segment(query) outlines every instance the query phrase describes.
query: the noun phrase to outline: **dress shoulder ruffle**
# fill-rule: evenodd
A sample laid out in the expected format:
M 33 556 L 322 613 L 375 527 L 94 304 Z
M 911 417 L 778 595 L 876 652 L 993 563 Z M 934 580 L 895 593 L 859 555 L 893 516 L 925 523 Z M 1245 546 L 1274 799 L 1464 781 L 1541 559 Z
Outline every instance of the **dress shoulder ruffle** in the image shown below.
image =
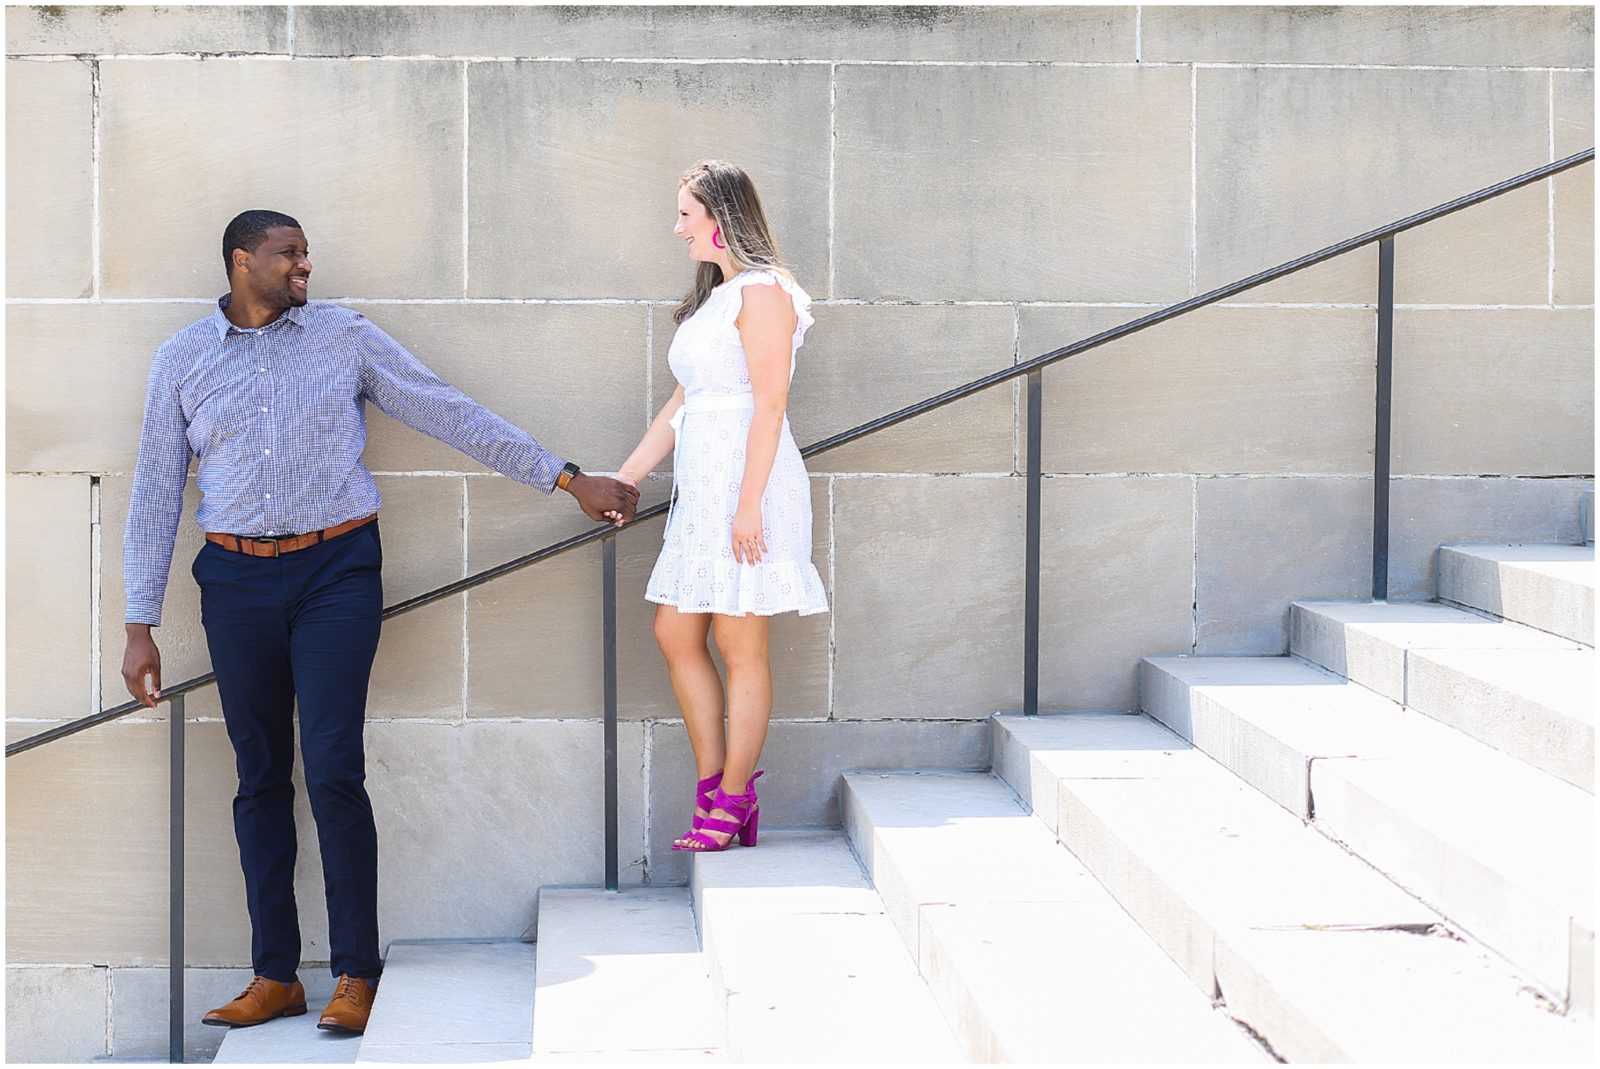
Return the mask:
M 730 320 L 736 318 L 742 305 L 742 290 L 750 284 L 766 285 L 777 284 L 789 295 L 795 311 L 797 320 L 792 344 L 797 347 L 802 343 L 805 333 L 814 323 L 814 317 L 811 312 L 812 299 L 800 285 L 784 273 L 767 269 L 754 269 L 743 272 L 728 283 L 729 289 L 741 295 L 737 300 L 730 299 L 729 304 L 733 310 Z

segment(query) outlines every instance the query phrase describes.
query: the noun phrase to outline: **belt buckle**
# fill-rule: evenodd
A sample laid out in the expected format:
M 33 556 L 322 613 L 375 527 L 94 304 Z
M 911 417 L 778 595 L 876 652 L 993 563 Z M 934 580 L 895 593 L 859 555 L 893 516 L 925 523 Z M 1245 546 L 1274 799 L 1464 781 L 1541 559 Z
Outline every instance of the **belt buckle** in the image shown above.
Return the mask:
M 252 542 L 261 543 L 271 543 L 273 546 L 272 558 L 276 558 L 281 556 L 281 550 L 279 545 L 280 537 L 276 536 L 271 537 L 255 538 L 251 539 Z

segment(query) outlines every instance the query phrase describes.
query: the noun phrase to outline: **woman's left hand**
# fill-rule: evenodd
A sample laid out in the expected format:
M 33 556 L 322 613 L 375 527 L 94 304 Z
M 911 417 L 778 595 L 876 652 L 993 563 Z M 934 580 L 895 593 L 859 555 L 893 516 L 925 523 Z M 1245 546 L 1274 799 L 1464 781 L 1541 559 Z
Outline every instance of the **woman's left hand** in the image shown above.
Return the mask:
M 732 527 L 732 546 L 736 561 L 753 564 L 760 562 L 767 549 L 762 532 L 762 519 L 760 507 L 740 506 L 736 512 Z
M 620 471 L 615 477 L 617 481 L 622 483 L 638 491 L 638 480 L 626 473 Z M 606 519 L 612 522 L 614 526 L 619 527 L 623 526 L 625 521 L 620 513 L 608 510 L 604 515 Z

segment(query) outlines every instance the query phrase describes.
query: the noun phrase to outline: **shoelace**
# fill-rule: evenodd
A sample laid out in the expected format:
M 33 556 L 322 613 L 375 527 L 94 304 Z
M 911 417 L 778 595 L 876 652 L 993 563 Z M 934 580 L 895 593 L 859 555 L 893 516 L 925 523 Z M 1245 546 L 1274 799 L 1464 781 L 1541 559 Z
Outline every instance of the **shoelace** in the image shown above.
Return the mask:
M 360 1002 L 359 993 L 365 982 L 359 978 L 346 976 L 339 981 L 333 998 L 344 998 L 359 1006 Z
M 248 998 L 259 1003 L 263 1001 L 262 997 L 266 991 L 266 979 L 262 977 L 255 977 L 246 988 L 237 998 L 242 999 Z

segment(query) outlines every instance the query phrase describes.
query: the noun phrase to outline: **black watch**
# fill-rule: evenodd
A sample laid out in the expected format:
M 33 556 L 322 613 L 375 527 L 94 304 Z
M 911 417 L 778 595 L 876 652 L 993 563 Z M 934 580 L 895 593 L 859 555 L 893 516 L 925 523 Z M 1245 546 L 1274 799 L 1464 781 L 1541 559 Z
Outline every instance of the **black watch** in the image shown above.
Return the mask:
M 564 490 L 567 489 L 572 479 L 581 473 L 577 463 L 568 462 L 564 467 L 558 477 L 555 488 Z

